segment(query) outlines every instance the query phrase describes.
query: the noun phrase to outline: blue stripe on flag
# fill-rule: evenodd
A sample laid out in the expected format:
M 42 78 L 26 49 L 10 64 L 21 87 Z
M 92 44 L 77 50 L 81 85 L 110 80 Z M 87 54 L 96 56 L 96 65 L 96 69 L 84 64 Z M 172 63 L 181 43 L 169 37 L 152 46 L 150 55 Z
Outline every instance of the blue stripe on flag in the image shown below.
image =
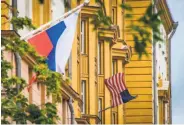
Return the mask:
M 46 30 L 47 33 L 53 45 L 53 49 L 52 50 L 48 56 L 47 63 L 50 70 L 55 71 L 56 71 L 56 66 L 55 55 L 56 47 L 58 40 L 66 28 L 66 26 L 63 20 L 62 22 L 61 22 Z

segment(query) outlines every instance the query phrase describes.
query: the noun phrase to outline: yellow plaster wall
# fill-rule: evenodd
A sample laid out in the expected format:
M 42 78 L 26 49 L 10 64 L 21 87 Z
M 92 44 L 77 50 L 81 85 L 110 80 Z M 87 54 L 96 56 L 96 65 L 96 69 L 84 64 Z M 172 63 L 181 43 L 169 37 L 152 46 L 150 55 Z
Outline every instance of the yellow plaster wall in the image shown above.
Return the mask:
M 138 95 L 138 97 L 134 100 L 125 104 L 125 108 L 124 112 L 125 118 L 125 123 L 135 123 L 133 124 L 140 123 L 147 123 L 151 124 L 153 120 L 153 116 L 152 111 L 153 111 L 152 100 L 152 48 L 150 44 L 146 49 L 149 53 L 149 57 L 143 56 L 142 57 L 140 61 L 138 58 L 138 53 L 137 55 L 134 49 L 134 42 L 132 36 L 133 31 L 132 31 L 127 27 L 132 23 L 138 25 L 142 27 L 145 25 L 138 23 L 137 19 L 143 15 L 151 2 L 151 0 L 143 0 L 145 1 L 137 0 L 126 0 L 126 3 L 132 7 L 133 7 L 133 11 L 131 12 L 124 12 L 133 14 L 133 19 L 125 19 L 125 40 L 127 44 L 133 47 L 132 50 L 133 52 L 132 57 L 130 63 L 127 64 L 125 69 L 126 77 L 126 84 L 130 93 L 133 95 Z
M 95 71 L 96 73 L 97 43 L 99 42 L 97 38 L 97 32 L 93 30 L 93 26 L 89 23 L 93 17 L 87 17 L 88 23 L 88 29 L 87 40 L 88 44 L 87 48 L 87 53 L 84 55 L 80 54 L 80 23 L 81 19 L 85 17 L 80 14 L 78 22 L 78 26 L 72 49 L 72 81 L 71 86 L 76 92 L 80 94 L 81 90 L 81 80 L 83 79 L 87 80 L 86 115 L 98 115 L 98 97 L 101 97 L 103 101 L 102 110 L 110 106 L 111 106 L 111 99 L 110 92 L 104 84 L 104 79 L 109 78 L 112 74 L 111 68 L 112 64 L 113 55 L 115 55 L 112 51 L 112 49 L 119 49 L 123 46 L 121 42 L 117 42 L 115 45 L 111 46 L 109 42 L 104 40 L 103 43 L 102 58 L 101 62 L 103 63 L 102 72 L 104 72 L 96 77 Z M 138 56 L 135 52 L 133 48 L 133 54 L 130 62 L 124 67 L 122 58 L 117 60 L 117 72 L 126 72 L 126 84 L 131 94 L 135 95 L 138 94 L 139 96 L 134 100 L 126 104 L 117 107 L 117 109 L 110 109 L 103 112 L 103 119 L 105 124 L 112 124 L 112 111 L 117 111 L 117 123 L 121 124 L 126 123 L 152 123 L 153 118 L 152 113 L 153 108 L 152 105 L 152 49 L 149 43 L 147 50 L 150 56 L 149 57 L 143 56 L 141 60 L 138 59 Z M 117 0 L 117 24 L 120 30 L 120 34 L 119 39 L 124 39 L 129 46 L 134 46 L 132 35 L 132 31 L 128 29 L 128 25 L 130 25 L 132 20 L 134 24 L 144 26 L 143 24 L 139 24 L 136 20 L 142 16 L 148 6 L 151 2 L 151 0 L 126 0 L 127 4 L 131 5 L 133 8 L 132 14 L 134 14 L 133 20 L 123 18 L 123 12 L 119 5 L 123 0 Z M 33 24 L 37 27 L 44 23 L 48 22 L 50 19 L 50 2 L 48 1 L 43 5 L 39 5 L 37 0 L 33 0 Z M 82 117 L 79 105 L 75 100 L 73 104 L 76 118 L 80 118 Z M 111 10 L 112 0 L 105 0 L 106 11 L 108 16 L 111 16 Z M 71 1 L 71 8 L 77 7 L 77 1 Z M 91 0 L 89 5 L 96 6 L 95 0 Z M 91 123 L 95 123 L 95 121 L 92 117 L 90 120 Z M 45 91 L 42 87 L 42 91 L 46 92 Z M 83 1 L 79 2 L 82 3 Z
M 112 63 L 110 55 L 111 51 L 109 44 L 110 43 L 105 41 L 104 44 L 104 52 L 105 50 L 104 57 L 104 64 L 105 66 L 104 71 L 105 69 L 104 73 L 104 77 L 107 78 L 108 78 L 112 75 L 110 73 L 111 69 L 110 71 L 111 67 L 111 61 Z M 105 106 L 103 107 L 104 109 L 110 106 L 111 106 L 110 98 L 111 100 L 111 98 L 109 90 L 108 91 L 107 87 L 105 87 L 104 94 L 105 102 Z M 105 112 L 105 116 L 104 120 L 105 118 L 104 124 L 111 124 L 111 110 L 106 110 Z
M 9 23 L 10 16 L 9 18 L 10 9 L 9 8 L 10 2 L 11 1 L 7 0 L 2 1 L 4 2 L 1 1 L 1 30 L 9 30 L 10 28 L 10 21 Z M 8 4 L 2 3 L 5 2 Z

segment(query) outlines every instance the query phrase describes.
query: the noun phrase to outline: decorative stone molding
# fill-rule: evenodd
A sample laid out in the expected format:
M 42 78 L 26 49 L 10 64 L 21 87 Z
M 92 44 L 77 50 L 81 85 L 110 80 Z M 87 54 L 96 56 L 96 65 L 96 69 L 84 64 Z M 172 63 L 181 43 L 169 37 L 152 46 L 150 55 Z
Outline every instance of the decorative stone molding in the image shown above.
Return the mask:
M 162 81 L 162 86 L 157 88 L 159 89 L 157 90 L 166 90 L 166 92 L 169 88 L 169 81 Z
M 73 99 L 78 101 L 80 105 L 81 104 L 82 106 L 82 101 L 79 94 L 65 81 L 67 80 L 61 80 L 62 88 L 61 87 L 62 91 L 62 95 L 67 99 L 69 99 L 69 97 L 72 97 Z
M 84 114 L 83 113 L 82 118 L 88 119 L 86 120 L 90 121 L 90 119 L 94 119 L 96 124 L 97 124 L 101 121 L 97 115 L 92 115 Z

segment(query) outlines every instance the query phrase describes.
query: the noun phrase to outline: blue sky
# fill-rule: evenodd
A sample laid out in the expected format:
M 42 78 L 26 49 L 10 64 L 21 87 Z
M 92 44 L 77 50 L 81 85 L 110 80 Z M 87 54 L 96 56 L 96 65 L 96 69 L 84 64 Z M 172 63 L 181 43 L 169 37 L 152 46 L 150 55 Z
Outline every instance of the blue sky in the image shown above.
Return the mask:
M 171 55 L 172 61 L 171 60 L 172 66 L 171 64 L 172 74 L 172 96 L 173 104 L 172 102 L 173 108 L 172 107 L 173 117 L 173 122 L 174 124 L 181 123 L 179 124 L 184 123 L 184 41 L 183 36 L 184 38 L 184 0 L 167 0 L 170 9 L 173 16 L 174 20 L 179 22 L 179 25 L 175 34 L 172 39 L 171 50 L 172 51 Z

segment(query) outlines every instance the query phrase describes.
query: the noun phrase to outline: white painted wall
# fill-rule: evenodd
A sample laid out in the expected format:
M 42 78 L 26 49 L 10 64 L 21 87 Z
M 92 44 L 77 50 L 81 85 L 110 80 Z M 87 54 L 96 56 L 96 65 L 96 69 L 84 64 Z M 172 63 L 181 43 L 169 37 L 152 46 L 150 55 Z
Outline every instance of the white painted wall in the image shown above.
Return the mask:
M 56 19 L 63 15 L 65 11 L 64 4 L 64 0 L 51 0 L 51 6 L 52 20 Z
M 32 0 L 17 0 L 17 8 L 19 12 L 18 16 L 23 17 L 28 16 L 26 17 L 32 18 Z
M 160 27 L 161 35 L 162 35 L 161 37 L 163 40 L 163 42 L 157 42 L 156 47 L 156 55 L 157 65 L 156 63 L 157 71 L 157 83 L 158 81 L 158 77 L 159 73 L 160 73 L 162 80 L 167 80 L 167 63 L 165 57 L 166 57 L 168 56 L 166 52 L 166 33 L 164 28 L 162 24 Z
M 19 17 L 26 17 L 26 16 L 31 19 L 32 19 L 32 0 L 17 0 L 17 9 L 19 13 L 18 14 Z M 24 30 L 19 30 L 18 32 L 21 36 L 25 35 L 29 32 L 31 31 L 26 28 L 22 29 Z
M 159 80 L 158 78 L 160 73 L 161 76 L 161 79 L 164 81 L 168 80 L 167 79 L 167 63 L 165 57 L 167 57 L 168 56 L 166 52 L 166 33 L 163 25 L 160 26 L 161 38 L 164 40 L 161 42 L 157 42 L 156 45 L 156 61 L 157 59 L 156 68 L 156 75 L 157 73 L 156 79 L 158 84 Z M 158 107 L 158 124 L 159 122 L 159 105 Z M 166 113 L 165 115 L 167 116 L 167 112 L 164 113 Z
M 17 9 L 19 13 L 18 15 L 19 17 L 23 17 L 27 16 L 28 18 L 32 19 L 32 0 L 17 0 Z M 51 0 L 51 16 L 52 20 L 56 19 L 64 14 L 65 10 L 64 5 L 64 0 Z M 18 33 L 22 36 L 26 35 L 26 34 L 31 31 L 26 28 L 22 29 L 24 30 L 19 30 Z

